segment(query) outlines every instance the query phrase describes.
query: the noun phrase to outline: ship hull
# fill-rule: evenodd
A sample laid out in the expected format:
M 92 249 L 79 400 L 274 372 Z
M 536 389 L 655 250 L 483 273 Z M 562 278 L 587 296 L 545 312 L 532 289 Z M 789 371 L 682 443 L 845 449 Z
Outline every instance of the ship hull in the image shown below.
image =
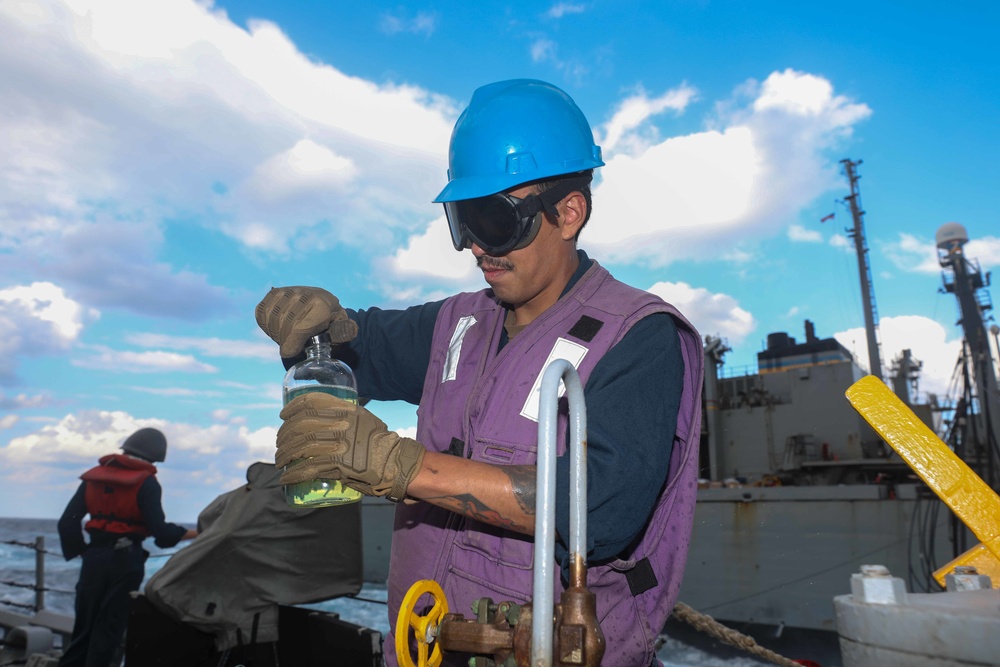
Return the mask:
M 707 489 L 700 491 L 688 560 L 680 599 L 694 608 L 722 620 L 836 631 L 833 597 L 848 592 L 850 577 L 864 564 L 881 564 L 905 580 L 911 571 L 921 583 L 927 562 L 945 563 L 953 553 L 948 539 L 938 539 L 932 546 L 919 539 L 929 526 L 911 527 L 914 519 L 930 521 L 939 537 L 948 535 L 950 515 L 945 509 L 934 513 L 935 500 L 917 498 L 917 485 L 900 485 L 890 494 L 888 487 L 873 485 L 844 485 L 840 486 Z

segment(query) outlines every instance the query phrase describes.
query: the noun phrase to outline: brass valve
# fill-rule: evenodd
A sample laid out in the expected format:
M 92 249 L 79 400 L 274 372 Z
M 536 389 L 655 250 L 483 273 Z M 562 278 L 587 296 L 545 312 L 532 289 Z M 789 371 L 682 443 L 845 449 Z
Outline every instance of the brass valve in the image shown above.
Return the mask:
M 405 653 L 396 648 L 401 665 L 413 667 L 406 642 L 408 628 L 422 629 L 415 637 L 421 658 L 416 664 L 421 667 L 440 663 L 441 652 L 471 654 L 469 667 L 527 667 L 531 666 L 532 603 L 522 605 L 509 601 L 495 603 L 491 598 L 480 598 L 471 605 L 475 617 L 467 619 L 460 614 L 445 613 L 435 627 L 426 627 L 426 617 L 412 617 L 412 611 L 404 604 L 397 629 L 397 642 L 401 637 L 407 649 Z M 553 667 L 598 667 L 604 654 L 605 640 L 597 619 L 595 595 L 583 586 L 572 586 L 563 592 L 560 602 L 553 608 Z M 422 592 L 429 592 L 427 582 L 416 582 L 410 592 L 419 587 Z M 414 602 L 419 597 L 408 594 L 405 599 Z M 433 650 L 428 652 L 429 643 L 435 643 Z

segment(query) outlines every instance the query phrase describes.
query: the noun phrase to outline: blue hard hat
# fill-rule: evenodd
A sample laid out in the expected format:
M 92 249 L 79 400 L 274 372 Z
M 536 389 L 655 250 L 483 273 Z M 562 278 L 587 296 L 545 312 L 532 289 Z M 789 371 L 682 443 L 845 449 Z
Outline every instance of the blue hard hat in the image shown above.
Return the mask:
M 434 201 L 439 203 L 480 197 L 504 191 L 530 181 L 602 167 L 601 148 L 595 144 L 592 130 L 584 114 L 566 93 L 553 85 L 538 80 L 516 79 L 487 84 L 475 91 L 469 104 L 456 123 L 450 141 L 448 183 Z

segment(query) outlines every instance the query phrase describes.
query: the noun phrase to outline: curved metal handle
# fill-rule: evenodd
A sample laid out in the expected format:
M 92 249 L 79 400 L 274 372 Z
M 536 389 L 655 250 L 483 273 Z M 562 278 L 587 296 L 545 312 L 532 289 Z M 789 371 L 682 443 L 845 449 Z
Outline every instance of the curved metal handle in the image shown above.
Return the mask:
M 555 522 L 555 472 L 559 386 L 560 380 L 565 383 L 569 402 L 571 474 L 570 547 L 571 557 L 575 562 L 577 554 L 586 557 L 586 412 L 582 385 L 575 367 L 565 359 L 555 359 L 545 368 L 540 389 L 538 435 L 535 546 L 535 563 L 533 583 L 533 605 L 531 663 L 532 667 L 550 667 L 552 663 Z

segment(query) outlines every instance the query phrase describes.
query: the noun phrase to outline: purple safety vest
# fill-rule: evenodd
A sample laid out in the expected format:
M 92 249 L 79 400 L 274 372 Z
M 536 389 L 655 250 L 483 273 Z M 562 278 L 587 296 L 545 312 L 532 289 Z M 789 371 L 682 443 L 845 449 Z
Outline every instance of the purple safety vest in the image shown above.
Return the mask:
M 430 360 L 418 413 L 417 439 L 431 451 L 451 451 L 475 460 L 501 465 L 536 464 L 538 388 L 543 370 L 553 357 L 572 360 L 584 387 L 595 365 L 641 318 L 656 312 L 667 312 L 675 318 L 684 361 L 684 381 L 667 480 L 644 533 L 628 559 L 588 568 L 587 584 L 597 597 L 597 610 L 607 645 L 605 665 L 648 667 L 654 659 L 654 642 L 676 602 L 687 554 L 695 507 L 704 355 L 699 334 L 675 308 L 652 294 L 622 284 L 595 262 L 567 294 L 524 329 L 497 354 L 506 311 L 489 290 L 456 295 L 445 302 L 436 320 Z M 394 626 L 404 594 L 418 580 L 433 579 L 442 585 L 451 611 L 470 617 L 472 601 L 483 597 L 524 603 L 532 599 L 534 538 L 470 519 L 424 502 L 397 505 L 391 552 L 388 588 L 389 618 Z M 560 456 L 566 450 L 568 419 L 564 402 L 558 417 L 557 449 Z M 383 643 L 389 665 L 396 664 L 393 630 Z M 555 602 L 564 588 L 556 575 Z

